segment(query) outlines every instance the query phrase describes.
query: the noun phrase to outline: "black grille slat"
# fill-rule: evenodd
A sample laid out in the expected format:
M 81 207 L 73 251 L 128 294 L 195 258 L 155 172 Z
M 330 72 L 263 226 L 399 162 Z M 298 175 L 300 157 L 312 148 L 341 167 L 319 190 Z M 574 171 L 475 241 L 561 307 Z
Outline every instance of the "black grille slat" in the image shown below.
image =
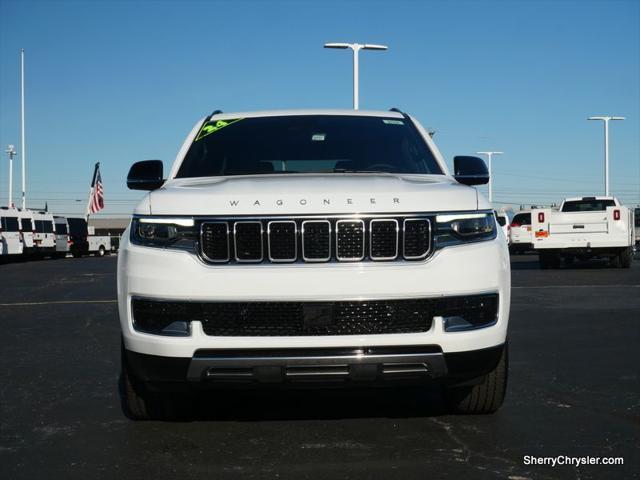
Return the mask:
M 404 257 L 408 259 L 416 259 L 423 258 L 429 253 L 430 247 L 430 222 L 426 219 L 406 219 L 404 222 Z
M 389 220 L 384 219 L 380 220 L 372 220 L 370 224 L 370 255 L 373 260 L 388 260 L 397 258 L 398 248 L 398 224 L 396 220 Z
M 246 222 L 236 222 L 234 226 L 235 253 L 236 259 L 241 262 L 258 262 L 263 260 L 262 224 L 258 221 L 248 221 Z
M 360 260 L 364 258 L 364 222 L 361 220 L 338 220 L 336 223 L 336 256 L 338 260 L 355 261 Z
M 303 256 L 305 260 L 314 261 L 328 261 L 331 257 L 331 227 L 328 221 L 320 220 L 322 221 L 306 221 L 302 223 L 303 232 L 302 236 L 303 250 Z
M 225 262 L 229 260 L 229 228 L 227 222 L 213 222 L 211 223 L 204 223 L 202 226 L 202 249 L 203 253 L 208 260 L 215 262 Z
M 273 261 L 295 261 L 297 257 L 296 240 L 296 223 L 293 221 L 275 221 L 269 223 L 268 230 L 269 258 Z

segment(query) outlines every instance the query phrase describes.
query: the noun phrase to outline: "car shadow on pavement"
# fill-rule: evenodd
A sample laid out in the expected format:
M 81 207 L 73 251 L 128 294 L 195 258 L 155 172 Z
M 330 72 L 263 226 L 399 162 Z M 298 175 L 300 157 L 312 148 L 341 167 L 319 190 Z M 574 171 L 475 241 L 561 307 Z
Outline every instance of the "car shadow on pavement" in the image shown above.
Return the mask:
M 195 419 L 213 421 L 307 420 L 315 419 L 326 420 L 349 418 L 374 418 L 378 417 L 391 418 L 424 417 L 442 416 L 448 413 L 438 387 L 434 385 L 429 387 L 420 387 L 349 389 L 317 389 L 242 390 L 210 392 L 202 392 L 198 395 L 193 412 Z
M 190 396 L 188 401 L 181 395 L 184 410 L 171 417 L 165 419 L 170 422 L 221 421 L 247 422 L 285 420 L 333 420 L 349 418 L 390 418 L 435 417 L 449 414 L 439 386 L 435 383 L 422 386 L 415 386 L 356 388 L 282 388 L 275 387 L 202 390 Z M 122 380 L 120 377 L 118 384 L 120 404 L 124 415 L 131 419 L 125 406 Z

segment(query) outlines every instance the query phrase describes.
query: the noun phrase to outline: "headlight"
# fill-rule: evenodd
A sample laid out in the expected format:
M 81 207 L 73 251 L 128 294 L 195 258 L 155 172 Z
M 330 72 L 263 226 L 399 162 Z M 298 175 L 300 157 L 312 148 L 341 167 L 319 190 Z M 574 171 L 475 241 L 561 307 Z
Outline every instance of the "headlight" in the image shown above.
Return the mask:
M 192 218 L 169 218 L 137 217 L 132 220 L 130 239 L 133 244 L 140 245 L 164 248 L 170 248 L 190 250 L 194 249 L 196 240 L 195 223 Z
M 495 239 L 497 231 L 496 222 L 493 213 L 488 212 L 476 213 L 444 214 L 436 215 L 436 221 L 435 244 L 436 248 L 452 245 L 489 240 Z

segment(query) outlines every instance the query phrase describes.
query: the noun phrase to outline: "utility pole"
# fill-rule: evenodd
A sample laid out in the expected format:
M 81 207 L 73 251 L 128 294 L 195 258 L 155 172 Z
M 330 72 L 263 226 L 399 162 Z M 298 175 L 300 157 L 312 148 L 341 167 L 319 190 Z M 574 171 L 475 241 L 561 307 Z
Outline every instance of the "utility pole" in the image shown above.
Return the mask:
M 22 210 L 26 210 L 26 157 L 25 134 L 25 99 L 24 76 L 24 49 L 21 49 L 21 147 L 22 169 Z
M 492 198 L 492 178 L 493 180 L 492 171 L 492 159 L 493 155 L 498 155 L 503 154 L 503 152 L 497 151 L 486 151 L 482 152 L 476 152 L 476 154 L 483 154 L 488 156 L 488 160 L 489 180 L 488 184 L 489 194 L 489 202 L 491 205 L 493 201 Z
M 9 178 L 8 201 L 8 207 L 11 208 L 13 207 L 13 188 L 12 184 L 13 170 L 13 159 L 16 155 L 16 151 L 14 145 L 8 145 L 6 151 L 4 151 L 8 154 L 9 160 Z
M 384 45 L 349 43 L 326 43 L 323 48 L 344 49 L 350 48 L 353 53 L 353 110 L 359 110 L 359 50 L 386 50 L 389 48 Z
M 609 196 L 609 121 L 614 120 L 625 120 L 625 117 L 609 116 L 594 116 L 587 119 L 590 120 L 602 120 L 604 123 L 604 149 L 605 171 L 605 196 Z

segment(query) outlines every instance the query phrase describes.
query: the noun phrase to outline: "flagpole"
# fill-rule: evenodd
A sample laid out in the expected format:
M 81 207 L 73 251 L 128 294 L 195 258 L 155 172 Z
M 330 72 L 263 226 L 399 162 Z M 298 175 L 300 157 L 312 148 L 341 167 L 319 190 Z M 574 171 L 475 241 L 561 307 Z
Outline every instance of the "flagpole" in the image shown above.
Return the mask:
M 96 162 L 93 175 L 87 204 L 86 213 L 85 219 L 88 226 L 88 222 L 91 202 L 93 196 L 93 192 L 95 185 L 97 174 L 97 173 L 99 169 L 100 162 Z

